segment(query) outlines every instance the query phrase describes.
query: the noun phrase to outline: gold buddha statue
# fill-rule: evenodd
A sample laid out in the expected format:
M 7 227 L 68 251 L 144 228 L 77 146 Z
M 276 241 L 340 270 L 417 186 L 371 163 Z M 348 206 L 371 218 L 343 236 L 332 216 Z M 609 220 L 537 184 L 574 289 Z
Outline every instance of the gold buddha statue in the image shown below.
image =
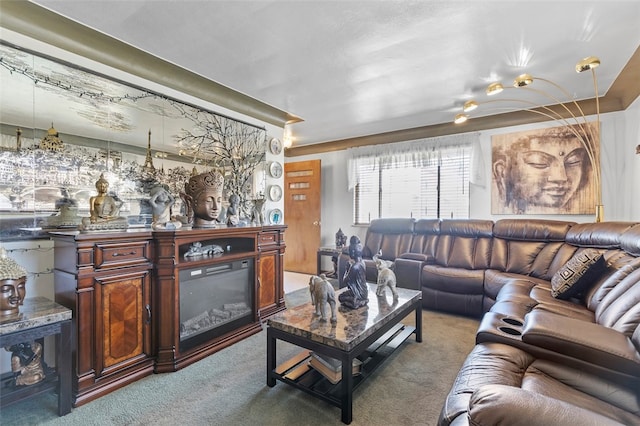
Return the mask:
M 97 195 L 91 197 L 89 201 L 90 209 L 90 217 L 82 218 L 82 222 L 78 229 L 85 230 L 124 229 L 128 227 L 127 218 L 118 215 L 122 203 L 118 201 L 113 197 L 107 194 L 109 186 L 109 182 L 105 179 L 102 173 L 96 183 Z

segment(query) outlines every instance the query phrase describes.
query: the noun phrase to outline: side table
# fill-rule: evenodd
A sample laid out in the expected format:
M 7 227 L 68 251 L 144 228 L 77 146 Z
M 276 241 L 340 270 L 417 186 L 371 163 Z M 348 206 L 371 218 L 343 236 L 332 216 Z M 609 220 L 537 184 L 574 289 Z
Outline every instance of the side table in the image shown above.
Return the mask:
M 0 348 L 8 347 L 15 344 L 32 341 L 55 334 L 56 352 L 56 370 L 54 374 L 45 370 L 46 378 L 40 382 L 32 385 L 16 386 L 12 371 L 2 376 L 0 391 L 0 406 L 2 407 L 56 388 L 58 393 L 58 411 L 59 417 L 68 414 L 71 410 L 72 403 L 71 338 L 71 325 L 72 311 L 44 297 L 34 297 L 25 299 L 18 313 L 0 318 Z
M 322 256 L 331 256 L 333 261 L 335 259 L 340 255 L 342 250 L 334 247 L 319 247 L 317 251 L 317 275 L 322 274 L 321 261 Z M 337 264 L 335 260 L 333 263 L 334 269 L 332 272 L 326 273 L 327 278 L 337 278 Z

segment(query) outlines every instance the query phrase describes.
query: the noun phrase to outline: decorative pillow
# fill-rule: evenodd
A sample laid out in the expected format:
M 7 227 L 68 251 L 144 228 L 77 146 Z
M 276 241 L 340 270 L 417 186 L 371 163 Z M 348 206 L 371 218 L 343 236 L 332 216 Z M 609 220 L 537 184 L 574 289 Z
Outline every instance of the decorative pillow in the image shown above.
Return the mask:
M 605 270 L 606 266 L 605 260 L 601 253 L 594 249 L 585 249 L 575 255 L 562 267 L 554 274 L 551 281 L 553 297 L 564 300 L 577 296 L 588 288 L 590 284 L 594 283 Z

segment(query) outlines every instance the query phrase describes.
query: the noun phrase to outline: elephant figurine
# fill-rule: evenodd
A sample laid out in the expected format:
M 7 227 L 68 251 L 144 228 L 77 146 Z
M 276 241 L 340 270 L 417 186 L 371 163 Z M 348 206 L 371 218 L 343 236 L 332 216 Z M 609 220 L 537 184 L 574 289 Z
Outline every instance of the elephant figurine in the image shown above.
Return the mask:
M 311 298 L 311 302 L 315 307 L 315 315 L 320 317 L 320 322 L 327 322 L 326 313 L 326 305 L 329 304 L 331 309 L 331 317 L 330 321 L 333 325 L 337 323 L 336 310 L 336 304 L 335 291 L 331 283 L 327 280 L 325 275 L 321 274 L 320 276 L 311 276 L 309 283 L 309 287 Z
M 380 251 L 372 258 L 374 261 L 378 270 L 376 296 L 383 296 L 386 287 L 389 287 L 393 295 L 394 300 L 398 300 L 398 294 L 396 288 L 396 277 L 393 270 L 394 262 L 385 260 L 379 258 L 383 253 Z

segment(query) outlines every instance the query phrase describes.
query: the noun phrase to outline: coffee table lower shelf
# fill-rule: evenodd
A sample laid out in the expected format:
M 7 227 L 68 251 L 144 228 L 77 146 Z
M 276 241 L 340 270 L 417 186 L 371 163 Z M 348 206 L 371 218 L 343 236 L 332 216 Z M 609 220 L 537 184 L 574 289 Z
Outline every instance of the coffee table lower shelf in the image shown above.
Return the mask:
M 400 324 L 395 325 L 389 330 L 355 357 L 362 361 L 360 373 L 353 375 L 352 386 L 345 386 L 342 381 L 335 384 L 331 383 L 326 377 L 309 365 L 311 351 L 304 351 L 276 367 L 269 375 L 272 379 L 276 379 L 295 387 L 343 410 L 343 423 L 351 423 L 350 413 L 345 419 L 344 411 L 346 399 L 351 400 L 351 395 L 354 390 L 378 369 L 393 352 L 416 331 L 416 327 Z M 315 348 L 321 352 L 321 348 Z

